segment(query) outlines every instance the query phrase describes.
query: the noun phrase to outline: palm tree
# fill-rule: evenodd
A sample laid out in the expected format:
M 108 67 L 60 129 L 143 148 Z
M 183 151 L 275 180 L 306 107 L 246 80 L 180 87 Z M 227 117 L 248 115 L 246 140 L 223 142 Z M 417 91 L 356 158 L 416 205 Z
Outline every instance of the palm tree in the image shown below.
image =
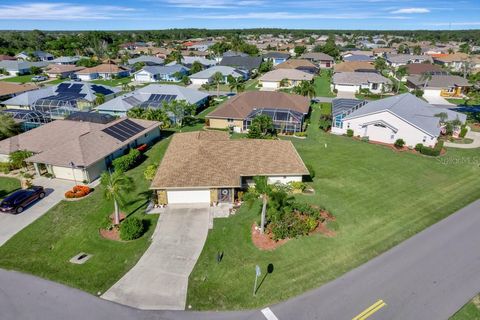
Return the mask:
M 298 86 L 294 88 L 294 92 L 300 95 L 307 96 L 312 99 L 315 95 L 316 94 L 315 89 L 313 82 L 304 80 L 303 82 L 302 80 Z
M 145 110 L 137 107 L 138 108 L 133 108 L 127 111 L 127 116 L 133 118 L 139 119 L 143 119 L 145 114 Z
M 217 97 L 219 97 L 220 85 L 221 84 L 224 82 L 224 77 L 222 73 L 220 72 L 215 72 L 215 73 L 212 78 L 213 85 L 214 84 L 215 84 L 217 88 Z
M 261 223 L 260 230 L 261 234 L 265 233 L 264 232 L 265 223 L 266 209 L 268 201 L 268 195 L 271 191 L 271 187 L 268 183 L 268 180 L 266 176 L 255 176 L 254 179 L 255 185 L 255 189 L 256 193 L 261 195 L 262 199 Z
M 419 80 L 424 82 L 423 90 L 425 91 L 426 87 L 427 87 L 428 83 L 432 78 L 432 74 L 427 72 L 426 72 L 422 74 Z
M 11 115 L 2 113 L 1 115 L 0 113 L 0 140 L 2 140 L 10 137 L 16 135 L 19 131 L 19 126 L 14 120 Z
M 281 80 L 279 84 L 280 87 L 287 87 L 289 84 L 289 80 L 286 78 L 285 78 Z
M 397 88 L 396 92 L 398 93 L 399 92 L 402 78 L 407 74 L 407 70 L 405 66 L 400 66 L 396 71 L 395 76 L 396 74 L 396 79 L 398 79 Z
M 117 225 L 120 223 L 119 203 L 123 203 L 123 195 L 133 190 L 134 187 L 132 178 L 129 177 L 124 173 L 120 171 L 116 171 L 112 173 L 106 172 L 102 173 L 101 178 L 101 184 L 104 189 L 104 197 L 108 200 L 113 200 L 114 204 L 114 224 Z
M 104 95 L 100 93 L 96 93 L 95 103 L 97 106 L 102 104 L 105 103 L 105 97 Z
M 229 75 L 227 79 L 228 81 L 230 90 L 235 90 L 236 92 L 237 93 L 244 90 L 245 87 L 244 82 L 242 77 L 238 77 L 236 78 L 230 75 Z

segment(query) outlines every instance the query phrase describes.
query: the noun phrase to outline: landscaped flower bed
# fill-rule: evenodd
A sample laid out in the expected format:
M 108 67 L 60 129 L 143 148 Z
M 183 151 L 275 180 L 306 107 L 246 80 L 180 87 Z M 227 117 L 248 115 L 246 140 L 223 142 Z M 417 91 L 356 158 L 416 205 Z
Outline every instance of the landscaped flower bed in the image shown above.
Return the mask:
M 88 195 L 93 190 L 89 187 L 84 185 L 75 185 L 72 190 L 67 191 L 65 194 L 65 198 L 69 199 L 73 199 L 82 198 Z

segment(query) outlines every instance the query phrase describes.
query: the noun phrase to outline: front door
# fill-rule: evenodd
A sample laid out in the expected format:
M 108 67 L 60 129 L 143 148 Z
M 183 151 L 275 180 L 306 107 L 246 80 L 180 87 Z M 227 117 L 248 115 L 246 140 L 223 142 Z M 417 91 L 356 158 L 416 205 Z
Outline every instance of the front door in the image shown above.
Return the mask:
M 223 188 L 218 190 L 218 202 L 229 203 L 231 203 L 233 195 L 232 194 L 232 189 L 227 188 Z

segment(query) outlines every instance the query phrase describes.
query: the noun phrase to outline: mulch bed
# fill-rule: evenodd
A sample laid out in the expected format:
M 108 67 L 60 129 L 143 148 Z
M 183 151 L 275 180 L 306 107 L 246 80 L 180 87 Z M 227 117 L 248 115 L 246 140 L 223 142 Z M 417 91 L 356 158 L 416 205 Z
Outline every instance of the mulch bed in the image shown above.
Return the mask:
M 120 233 L 119 226 L 115 226 L 110 230 L 103 229 L 99 229 L 99 233 L 103 238 L 116 241 L 122 241 L 120 238 Z M 126 214 L 121 212 L 120 213 L 120 222 L 121 222 L 126 218 Z M 109 216 L 113 224 L 114 218 L 114 213 L 113 213 Z
M 422 154 L 414 149 L 409 149 L 409 148 L 405 146 L 401 148 L 397 148 L 392 144 L 390 144 L 376 141 L 368 140 L 370 141 L 366 141 L 371 144 L 383 146 L 389 148 L 394 151 L 397 152 L 408 152 L 413 154 L 422 155 Z M 446 149 L 444 148 L 443 147 L 439 155 L 443 155 L 446 153 Z M 362 142 L 361 138 L 355 137 L 353 138 L 357 140 Z
M 266 251 L 270 251 L 274 250 L 279 247 L 291 240 L 290 238 L 283 239 L 277 241 L 273 240 L 273 235 L 270 231 L 266 230 L 264 234 L 260 234 L 260 232 L 257 228 L 256 223 L 253 223 L 251 227 L 251 232 L 252 242 L 258 249 Z M 320 216 L 326 220 L 318 224 L 317 228 L 310 233 L 310 234 L 320 233 L 328 237 L 333 237 L 337 234 L 335 231 L 328 229 L 327 224 L 328 221 L 335 221 L 335 217 L 326 211 L 321 211 Z

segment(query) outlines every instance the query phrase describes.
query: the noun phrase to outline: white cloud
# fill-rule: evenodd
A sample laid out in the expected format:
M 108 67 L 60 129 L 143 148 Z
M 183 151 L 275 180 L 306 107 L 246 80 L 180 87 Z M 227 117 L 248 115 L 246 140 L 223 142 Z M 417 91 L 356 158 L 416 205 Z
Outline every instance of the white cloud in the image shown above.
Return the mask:
M 0 5 L 0 15 L 2 19 L 17 20 L 102 20 L 106 20 L 127 15 L 128 13 L 132 13 L 136 9 L 125 7 L 115 6 L 80 5 L 65 3 L 24 3 L 26 4 L 10 5 Z
M 408 14 L 425 13 L 429 13 L 430 11 L 429 9 L 425 8 L 401 8 L 403 9 L 398 9 L 390 12 L 390 13 L 395 14 Z
M 240 1 L 232 0 L 172 0 L 166 0 L 165 3 L 170 6 L 174 7 L 189 8 L 213 8 L 217 9 L 230 8 L 240 7 L 257 6 L 261 6 L 265 5 L 265 1 L 261 0 L 238 0 Z
M 364 19 L 371 18 L 373 15 L 366 13 L 336 14 L 321 14 L 278 12 L 252 12 L 248 13 L 228 14 L 215 13 L 213 14 L 203 14 L 187 15 L 183 18 L 192 19 L 204 19 L 227 20 L 247 19 L 280 20 L 288 20 L 311 19 Z

